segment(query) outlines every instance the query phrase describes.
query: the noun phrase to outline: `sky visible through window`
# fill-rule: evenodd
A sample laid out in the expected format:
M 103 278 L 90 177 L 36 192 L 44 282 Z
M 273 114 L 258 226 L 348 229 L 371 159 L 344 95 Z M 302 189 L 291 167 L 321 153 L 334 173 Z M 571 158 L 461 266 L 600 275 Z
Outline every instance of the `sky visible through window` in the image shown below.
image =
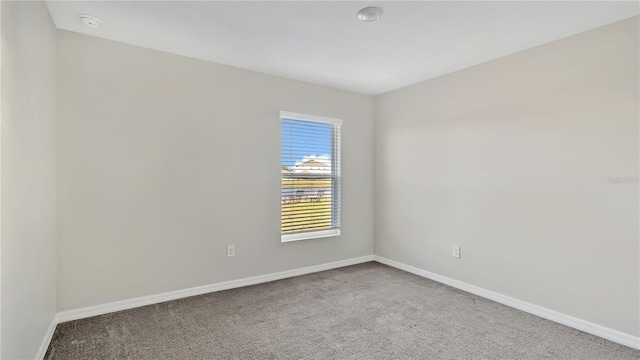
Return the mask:
M 282 166 L 290 168 L 312 159 L 331 165 L 332 132 L 333 124 L 328 124 L 302 121 L 298 120 L 282 119 L 281 137 L 282 141 Z

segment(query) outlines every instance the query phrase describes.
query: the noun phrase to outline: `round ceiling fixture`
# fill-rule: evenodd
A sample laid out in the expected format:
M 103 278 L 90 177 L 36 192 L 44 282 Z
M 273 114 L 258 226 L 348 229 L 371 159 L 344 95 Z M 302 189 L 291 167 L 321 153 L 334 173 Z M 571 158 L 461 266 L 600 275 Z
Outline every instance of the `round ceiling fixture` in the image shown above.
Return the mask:
M 357 13 L 357 15 L 358 19 L 364 22 L 374 22 L 378 20 L 382 17 L 383 13 L 383 9 L 376 7 L 367 7 L 362 9 Z
M 85 14 L 78 14 L 79 19 L 86 25 L 92 28 L 96 28 L 100 25 L 100 20 L 93 16 Z

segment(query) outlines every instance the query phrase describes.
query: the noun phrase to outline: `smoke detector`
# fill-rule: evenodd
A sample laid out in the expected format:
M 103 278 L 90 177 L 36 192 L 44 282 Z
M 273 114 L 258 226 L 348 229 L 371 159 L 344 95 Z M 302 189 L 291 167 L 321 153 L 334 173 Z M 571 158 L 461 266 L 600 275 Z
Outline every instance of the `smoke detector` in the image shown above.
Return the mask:
M 86 14 L 78 14 L 79 19 L 86 25 L 92 28 L 96 28 L 100 25 L 100 20 L 93 16 Z
M 383 9 L 376 7 L 367 7 L 362 9 L 357 13 L 357 15 L 358 19 L 364 22 L 374 22 L 378 20 L 382 17 L 383 13 Z

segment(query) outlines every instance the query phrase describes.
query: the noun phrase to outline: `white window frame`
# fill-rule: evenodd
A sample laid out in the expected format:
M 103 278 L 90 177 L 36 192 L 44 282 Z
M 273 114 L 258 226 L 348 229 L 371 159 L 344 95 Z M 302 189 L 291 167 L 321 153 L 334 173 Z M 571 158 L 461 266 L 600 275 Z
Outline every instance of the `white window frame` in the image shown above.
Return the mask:
M 340 228 L 333 228 L 335 229 L 302 232 L 289 234 L 281 234 L 281 242 L 289 242 L 314 239 L 340 236 L 341 232 Z M 343 125 L 343 120 L 335 118 L 326 117 L 299 113 L 287 111 L 280 111 L 279 121 L 282 123 L 282 119 L 298 120 L 336 125 Z M 341 143 L 337 147 L 332 144 L 332 169 L 336 169 L 334 161 L 340 162 L 338 165 L 338 169 L 341 167 L 341 154 L 336 154 L 336 151 L 340 151 L 341 147 Z M 342 206 L 340 199 L 341 195 L 341 191 L 334 191 L 332 195 L 338 197 L 338 206 Z M 340 171 L 340 180 L 341 178 L 341 169 Z M 337 210 L 341 213 L 341 209 Z M 342 141 L 341 136 L 340 137 L 340 141 Z M 280 218 L 282 220 L 282 213 Z M 280 208 L 282 211 L 282 206 Z

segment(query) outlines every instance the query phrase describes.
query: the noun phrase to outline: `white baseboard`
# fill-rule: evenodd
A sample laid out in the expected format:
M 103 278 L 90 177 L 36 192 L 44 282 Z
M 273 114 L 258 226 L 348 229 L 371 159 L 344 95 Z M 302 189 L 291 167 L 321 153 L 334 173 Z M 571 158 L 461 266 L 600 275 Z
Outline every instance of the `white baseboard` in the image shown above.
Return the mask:
M 56 323 L 60 323 L 134 308 L 209 293 L 263 283 L 323 271 L 358 264 L 373 261 L 373 255 L 361 256 L 363 257 L 354 258 L 323 264 L 274 273 L 241 279 L 174 291 L 153 295 L 118 301 L 110 303 L 71 310 L 59 312 L 55 319 Z
M 49 327 L 46 332 L 38 352 L 36 356 L 36 360 L 44 359 L 46 352 L 51 341 L 57 325 L 58 324 L 57 319 L 57 314 L 53 318 Z
M 576 329 L 632 348 L 640 350 L 640 337 L 638 337 L 568 315 L 533 304 L 473 285 L 424 270 L 376 255 L 373 256 L 375 261 L 395 268 L 421 276 L 505 305 Z
M 158 294 L 66 311 L 57 313 L 46 333 L 38 353 L 37 359 L 43 359 L 53 335 L 57 324 L 65 322 L 168 301 L 214 292 L 252 285 L 343 267 L 367 262 L 374 261 L 436 281 L 500 303 L 573 328 L 589 333 L 632 348 L 640 350 L 640 338 L 612 329 L 507 296 L 469 284 L 376 255 L 370 255 L 350 259 L 280 272 L 175 291 Z

